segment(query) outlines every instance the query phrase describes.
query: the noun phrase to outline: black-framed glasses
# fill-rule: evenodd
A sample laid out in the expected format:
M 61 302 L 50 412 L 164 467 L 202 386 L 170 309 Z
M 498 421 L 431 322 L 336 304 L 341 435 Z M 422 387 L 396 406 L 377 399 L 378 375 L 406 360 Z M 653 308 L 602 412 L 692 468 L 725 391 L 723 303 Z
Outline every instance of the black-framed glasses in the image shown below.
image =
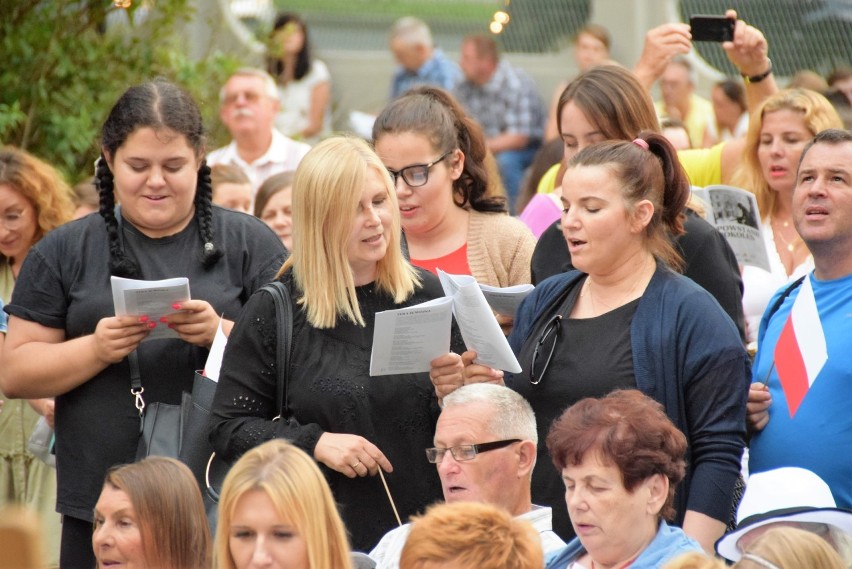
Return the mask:
M 429 170 L 435 165 L 439 163 L 455 152 L 452 150 L 447 152 L 435 160 L 426 164 L 415 164 L 404 167 L 398 171 L 388 168 L 386 169 L 392 177 L 395 187 L 397 183 L 400 176 L 409 187 L 419 187 L 424 185 L 428 182 Z
M 479 453 L 502 448 L 521 441 L 521 439 L 508 439 L 504 440 L 478 444 L 460 445 L 448 448 L 425 448 L 428 461 L 434 464 L 441 463 L 447 451 L 449 451 L 455 460 L 460 462 L 473 460 Z
M 532 357 L 530 369 L 530 383 L 537 386 L 541 381 L 553 357 L 559 337 L 561 337 L 561 322 L 563 318 L 561 314 L 557 314 L 545 327 L 537 341 Z M 542 364 L 541 357 L 546 352 L 547 356 Z M 540 365 L 541 369 L 537 373 L 537 365 Z M 550 341 L 549 348 L 544 345 Z

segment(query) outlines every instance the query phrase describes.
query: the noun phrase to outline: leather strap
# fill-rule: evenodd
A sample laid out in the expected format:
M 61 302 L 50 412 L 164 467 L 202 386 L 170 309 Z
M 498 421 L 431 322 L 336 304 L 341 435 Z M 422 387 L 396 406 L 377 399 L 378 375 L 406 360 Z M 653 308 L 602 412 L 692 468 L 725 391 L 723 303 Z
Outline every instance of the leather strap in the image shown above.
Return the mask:
M 293 323 L 290 294 L 285 284 L 279 281 L 274 281 L 261 288 L 272 296 L 275 305 L 277 328 L 276 364 L 277 372 L 277 395 L 279 403 L 278 416 L 272 420 L 285 418 L 288 405 L 288 394 L 287 385 L 290 368 L 290 357 Z

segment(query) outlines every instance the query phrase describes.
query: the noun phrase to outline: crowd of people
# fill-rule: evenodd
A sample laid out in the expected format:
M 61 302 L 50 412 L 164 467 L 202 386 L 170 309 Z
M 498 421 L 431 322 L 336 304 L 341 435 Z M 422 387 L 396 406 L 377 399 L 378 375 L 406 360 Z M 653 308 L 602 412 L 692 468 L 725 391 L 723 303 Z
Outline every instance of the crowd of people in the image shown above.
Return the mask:
M 120 96 L 103 122 L 94 176 L 71 188 L 52 166 L 17 147 L 0 148 L 0 508 L 17 503 L 40 515 L 41 566 L 79 568 L 125 566 L 179 569 L 286 567 L 301 569 L 410 568 L 681 569 L 724 566 L 721 557 L 742 568 L 852 567 L 852 461 L 843 449 L 852 444 L 845 322 L 852 307 L 852 132 L 842 129 L 852 98 L 852 74 L 839 67 L 826 94 L 801 86 L 778 89 L 764 35 L 729 11 L 734 38 L 720 47 L 743 78 L 716 82 L 709 100 L 698 96 L 688 24 L 666 24 L 648 32 L 642 54 L 632 71 L 610 59 L 611 37 L 601 25 L 587 25 L 573 39 L 578 74 L 558 86 L 548 112 L 530 75 L 501 56 L 493 37 L 473 35 L 462 40 L 458 65 L 435 45 L 427 23 L 407 16 L 392 26 L 388 44 L 398 62 L 389 102 L 373 122 L 371 141 L 332 132 L 330 70 L 314 56 L 306 22 L 293 12 L 280 14 L 268 41 L 266 67 L 237 69 L 220 89 L 219 117 L 233 139 L 221 149 L 208 149 L 198 103 L 179 85 L 159 79 L 132 86 Z M 370 375 L 378 314 L 441 299 L 441 270 L 497 288 L 536 285 L 514 313 L 493 313 L 521 372 L 486 366 L 454 323 L 446 349 L 417 371 Z M 180 404 L 219 332 L 228 337 L 208 428 L 214 453 L 230 466 L 221 489 L 213 531 L 197 474 L 173 457 L 139 457 L 140 420 L 155 403 Z M 704 216 L 707 206 L 691 187 L 730 183 L 755 195 L 770 270 L 742 264 L 727 239 Z M 153 281 L 186 276 L 192 293 L 166 316 L 117 315 L 109 293 L 111 276 Z M 52 434 L 48 461 L 33 456 L 29 436 L 38 429 Z M 261 288 L 275 280 L 286 290 L 283 307 Z M 649 89 L 658 80 L 662 99 L 655 104 Z

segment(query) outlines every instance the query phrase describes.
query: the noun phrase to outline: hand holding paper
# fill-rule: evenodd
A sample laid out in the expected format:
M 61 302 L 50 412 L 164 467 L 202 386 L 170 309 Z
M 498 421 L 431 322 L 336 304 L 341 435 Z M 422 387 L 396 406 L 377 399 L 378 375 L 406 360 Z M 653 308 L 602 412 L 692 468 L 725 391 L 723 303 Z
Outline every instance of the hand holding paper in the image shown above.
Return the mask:
M 521 368 L 498 323 L 480 287 L 472 276 L 464 275 L 451 275 L 439 270 L 439 278 L 446 294 L 453 299 L 453 311 L 467 348 L 477 353 L 477 362 L 494 368 L 515 373 L 521 372 Z
M 178 309 L 174 305 L 190 300 L 188 278 L 178 278 L 155 281 L 147 281 L 111 276 L 111 284 L 114 307 L 116 316 L 126 316 L 145 317 L 149 325 L 150 331 L 143 341 L 164 338 L 179 338 L 178 332 L 168 327 L 168 316 L 175 313 Z

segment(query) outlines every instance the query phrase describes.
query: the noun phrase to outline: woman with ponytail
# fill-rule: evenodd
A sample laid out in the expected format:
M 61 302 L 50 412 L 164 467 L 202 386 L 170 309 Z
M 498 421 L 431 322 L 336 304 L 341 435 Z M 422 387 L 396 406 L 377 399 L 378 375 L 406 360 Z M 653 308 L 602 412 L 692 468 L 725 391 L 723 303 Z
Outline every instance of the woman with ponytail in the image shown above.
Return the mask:
M 130 392 L 130 354 L 136 352 L 146 402 L 180 403 L 182 392 L 191 389 L 193 370 L 202 369 L 221 317 L 225 335 L 251 294 L 272 278 L 286 256 L 279 238 L 260 220 L 211 205 L 210 168 L 205 164 L 203 123 L 196 103 L 183 90 L 162 80 L 130 87 L 115 104 L 101 130 L 101 156 L 96 165 L 96 182 L 100 198 L 100 215 L 91 215 L 54 230 L 32 248 L 22 267 L 11 303 L 6 309 L 10 316 L 0 380 L 4 393 L 11 397 L 56 397 L 57 510 L 63 515 L 61 566 L 92 567 L 95 562 L 91 547 L 92 513 L 106 472 L 111 466 L 135 459 L 140 424 L 134 396 Z M 175 305 L 175 312 L 157 322 L 141 316 L 115 316 L 110 292 L 110 275 L 149 280 L 188 277 L 192 299 Z M 152 328 L 168 325 L 179 338 L 142 342 Z
M 611 141 L 589 145 L 570 159 L 562 184 L 562 231 L 576 269 L 550 278 L 539 284 L 519 308 L 509 340 L 524 371 L 505 378 L 505 384 L 521 393 L 533 406 L 543 441 L 551 424 L 565 408 L 585 397 L 601 397 L 617 389 L 638 389 L 662 404 L 669 418 L 687 436 L 687 472 L 675 495 L 676 523 L 711 552 L 714 541 L 724 532 L 730 513 L 744 445 L 746 398 L 750 377 L 748 359 L 735 326 L 708 292 L 675 271 L 682 262 L 670 238 L 683 232 L 683 210 L 689 196 L 689 183 L 670 143 L 661 135 L 644 130 L 633 142 Z M 554 531 L 567 538 L 571 527 L 564 505 L 565 487 L 542 443 L 532 479 L 532 502 L 553 507 Z M 464 369 L 464 383 L 499 379 L 503 373 L 473 363 Z M 472 362 L 471 353 L 461 359 Z
M 536 239 L 524 223 L 508 215 L 504 198 L 495 196 L 490 189 L 497 181 L 488 169 L 487 145 L 481 128 L 446 91 L 433 87 L 418 87 L 393 100 L 378 116 L 372 129 L 376 152 L 393 177 L 403 226 L 412 264 L 436 273 L 439 268 L 449 273 L 472 275 L 482 284 L 503 287 L 530 283 L 530 262 Z

